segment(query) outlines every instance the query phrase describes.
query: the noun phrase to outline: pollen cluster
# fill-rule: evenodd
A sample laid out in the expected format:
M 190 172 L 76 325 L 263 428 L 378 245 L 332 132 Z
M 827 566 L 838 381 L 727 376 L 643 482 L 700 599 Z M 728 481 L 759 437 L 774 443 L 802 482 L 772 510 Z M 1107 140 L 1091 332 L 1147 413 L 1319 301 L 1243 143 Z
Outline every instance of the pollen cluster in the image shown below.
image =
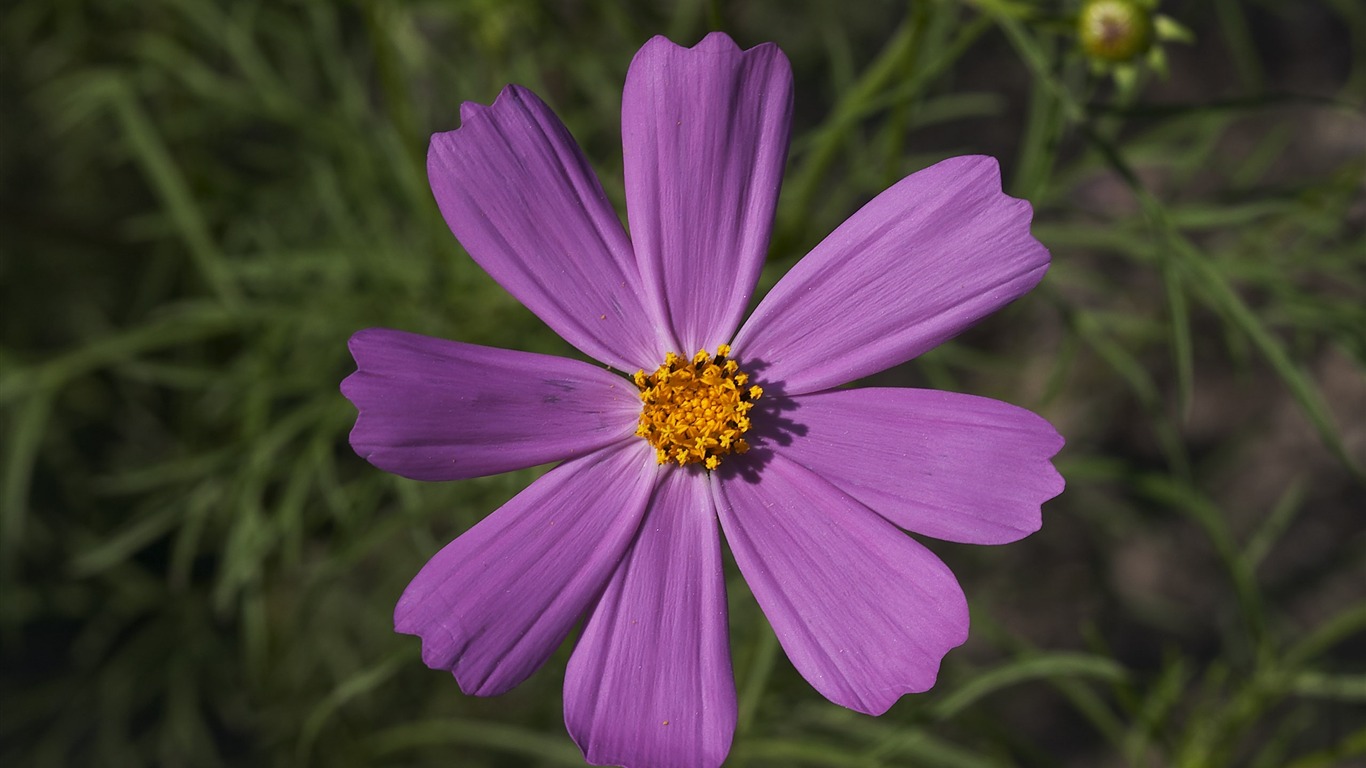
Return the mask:
M 645 439 L 656 449 L 657 463 L 675 462 L 681 466 L 700 463 L 709 471 L 718 468 L 722 456 L 745 453 L 750 447 L 742 436 L 752 426 L 748 414 L 763 392 L 759 386 L 747 386 L 749 378 L 729 356 L 730 346 L 722 344 L 714 358 L 704 350 L 698 352 L 690 361 L 671 352 L 653 374 L 637 371 L 633 378 L 641 393 L 643 407 L 636 435 Z

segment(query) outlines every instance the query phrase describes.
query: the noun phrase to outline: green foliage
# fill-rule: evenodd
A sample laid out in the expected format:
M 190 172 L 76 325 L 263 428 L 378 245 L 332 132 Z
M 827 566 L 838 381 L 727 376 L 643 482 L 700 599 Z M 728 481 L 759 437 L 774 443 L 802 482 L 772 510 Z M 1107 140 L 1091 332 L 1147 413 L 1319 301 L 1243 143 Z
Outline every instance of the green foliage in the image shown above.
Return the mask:
M 567 649 L 519 690 L 493 701 L 464 697 L 450 678 L 422 667 L 416 640 L 391 633 L 392 603 L 427 556 L 525 485 L 532 472 L 453 484 L 409 483 L 365 465 L 345 444 L 354 413 L 336 387 L 349 370 L 348 335 L 378 325 L 505 347 L 574 355 L 464 256 L 433 206 L 422 166 L 427 134 L 455 127 L 461 100 L 489 102 L 507 81 L 531 86 L 563 116 L 620 204 L 619 91 L 632 52 L 653 33 L 689 42 L 718 27 L 747 45 L 774 39 L 792 58 L 797 79 L 797 129 L 764 289 L 853 210 L 899 177 L 953 153 L 1001 156 L 1009 190 L 1036 205 L 1035 232 L 1055 256 L 1044 287 L 952 343 L 877 380 L 949 388 L 1015 401 L 1046 414 L 1070 440 L 1059 462 L 1070 488 L 1046 508 L 1043 532 L 1004 549 L 930 544 L 956 569 L 973 601 L 974 639 L 949 657 L 934 693 L 906 698 L 877 720 L 826 703 L 790 668 L 738 575 L 729 578 L 740 724 L 731 763 L 752 766 L 1333 766 L 1366 756 L 1366 528 L 1366 409 L 1366 47 L 1366 9 L 1345 0 L 1235 0 L 1164 7 L 1197 41 L 1168 49 L 1166 80 L 1141 72 L 1122 84 L 1094 72 L 1071 35 L 1077 3 L 1007 0 L 835 3 L 274 2 L 15 0 L 0 27 L 5 124 L 0 152 L 0 643 L 0 762 L 9 765 L 580 765 L 561 723 L 559 691 Z

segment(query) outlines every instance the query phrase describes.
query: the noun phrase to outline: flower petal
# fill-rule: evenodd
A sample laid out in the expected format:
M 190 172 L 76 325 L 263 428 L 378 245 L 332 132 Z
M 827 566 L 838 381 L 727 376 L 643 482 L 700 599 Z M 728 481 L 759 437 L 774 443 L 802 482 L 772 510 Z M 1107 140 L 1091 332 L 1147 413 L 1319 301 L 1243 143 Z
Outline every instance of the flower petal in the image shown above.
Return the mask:
M 639 275 L 628 239 L 599 182 L 576 143 L 554 114 L 530 90 L 508 85 L 491 107 L 467 103 L 461 108 L 462 126 L 457 130 L 432 136 L 427 170 L 434 196 L 450 229 L 472 257 L 491 276 L 568 342 L 593 357 L 626 372 L 656 366 L 666 350 L 642 303 Z
M 706 474 L 674 468 L 666 473 L 650 506 L 633 547 L 593 611 L 568 666 L 565 681 L 565 719 L 569 730 L 591 764 L 689 768 L 720 765 L 729 750 L 737 716 L 736 697 L 728 647 L 727 610 L 718 528 Z
M 421 636 L 423 660 L 431 669 L 449 669 L 467 694 L 494 695 L 509 691 L 542 665 L 569 633 L 571 627 L 603 589 L 635 535 L 658 473 L 648 444 L 634 440 L 561 464 L 433 556 L 405 590 L 395 610 L 395 631 Z
M 789 395 L 816 391 L 846 383 L 905 361 L 937 345 L 1030 290 L 1041 280 L 1050 260 L 1047 250 L 1029 234 L 1030 204 L 1002 194 L 998 165 L 992 157 L 955 157 L 908 176 L 859 210 L 786 274 L 760 304 L 733 341 L 737 356 L 765 363 L 764 384 Z
M 630 229 L 645 285 L 678 345 L 672 350 L 686 355 L 727 342 L 742 318 L 766 254 L 788 145 L 792 100 L 792 75 L 786 56 L 774 44 L 763 44 L 743 52 L 727 35 L 713 32 L 689 50 L 658 36 L 646 43 L 632 60 L 624 90 L 622 124 L 625 182 Z
M 1064 481 L 1048 460 L 1063 446 L 1063 439 L 1046 420 L 1023 408 L 987 398 L 933 390 L 865 388 L 804 395 L 775 406 L 800 426 L 779 449 L 786 458 L 800 463 L 895 524 L 917 533 L 951 541 L 979 544 L 998 544 L 1017 540 L 1039 529 L 1041 522 L 1040 504 L 1062 492 Z
M 356 333 L 348 343 L 359 369 L 342 382 L 342 391 L 360 410 L 349 440 L 357 453 L 381 469 L 418 480 L 452 480 L 495 474 L 585 454 L 633 434 L 640 411 L 639 394 L 627 380 L 587 363 L 564 358 L 478 346 L 386 329 L 369 329 Z
M 809 683 L 834 703 L 868 714 L 882 714 L 904 693 L 925 691 L 933 685 L 942 656 L 967 638 L 968 612 L 965 598 L 953 574 L 937 557 L 891 524 L 805 468 L 773 452 L 756 478 L 732 474 L 714 485 L 720 521 L 735 559 L 791 662 Z

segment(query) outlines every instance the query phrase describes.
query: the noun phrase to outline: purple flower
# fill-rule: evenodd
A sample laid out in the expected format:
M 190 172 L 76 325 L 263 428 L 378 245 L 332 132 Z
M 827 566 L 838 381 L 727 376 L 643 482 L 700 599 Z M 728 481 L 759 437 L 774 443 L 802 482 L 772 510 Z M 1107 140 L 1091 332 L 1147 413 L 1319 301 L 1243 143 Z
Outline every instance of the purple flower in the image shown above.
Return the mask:
M 512 689 L 542 665 L 584 615 L 587 622 L 568 665 L 564 689 L 566 726 L 591 763 L 636 766 L 716 766 L 729 750 L 736 719 L 720 541 L 721 532 L 792 664 L 828 700 L 861 712 L 880 715 L 903 694 L 932 687 L 943 655 L 966 640 L 969 614 L 963 592 L 945 564 L 898 528 L 949 541 L 996 545 L 1038 530 L 1041 504 L 1064 486 L 1049 461 L 1064 441 L 1045 420 L 1021 408 L 979 397 L 928 390 L 836 387 L 916 357 L 1031 289 L 1048 269 L 1049 253 L 1029 234 L 1030 205 L 1002 194 L 997 163 L 989 157 L 954 157 L 904 179 L 859 210 L 794 267 L 741 324 L 766 253 L 789 137 L 793 82 L 786 58 L 772 43 L 742 51 L 724 34 L 711 34 L 690 50 L 656 37 L 637 53 L 626 80 L 622 118 L 629 239 L 575 141 L 546 106 L 523 87 L 508 86 L 491 106 L 463 104 L 460 129 L 432 137 L 428 167 L 433 192 L 449 227 L 480 266 L 573 346 L 632 379 L 589 363 L 377 329 L 360 331 L 349 342 L 359 369 L 342 386 L 360 412 L 350 440 L 358 453 L 381 469 L 419 480 L 453 480 L 563 462 L 433 557 L 404 592 L 395 611 L 396 631 L 421 636 L 425 664 L 452 672 L 466 693 L 491 696 Z

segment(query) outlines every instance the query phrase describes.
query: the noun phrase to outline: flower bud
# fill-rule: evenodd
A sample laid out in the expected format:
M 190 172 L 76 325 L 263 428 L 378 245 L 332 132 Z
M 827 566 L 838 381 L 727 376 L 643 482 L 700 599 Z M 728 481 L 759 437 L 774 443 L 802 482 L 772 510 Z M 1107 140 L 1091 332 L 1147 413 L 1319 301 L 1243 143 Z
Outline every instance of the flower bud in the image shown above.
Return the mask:
M 1151 47 L 1153 27 L 1149 7 L 1139 0 L 1087 0 L 1083 4 L 1077 19 L 1077 29 L 1082 48 L 1092 58 L 1115 63 L 1128 62 L 1147 51 Z

